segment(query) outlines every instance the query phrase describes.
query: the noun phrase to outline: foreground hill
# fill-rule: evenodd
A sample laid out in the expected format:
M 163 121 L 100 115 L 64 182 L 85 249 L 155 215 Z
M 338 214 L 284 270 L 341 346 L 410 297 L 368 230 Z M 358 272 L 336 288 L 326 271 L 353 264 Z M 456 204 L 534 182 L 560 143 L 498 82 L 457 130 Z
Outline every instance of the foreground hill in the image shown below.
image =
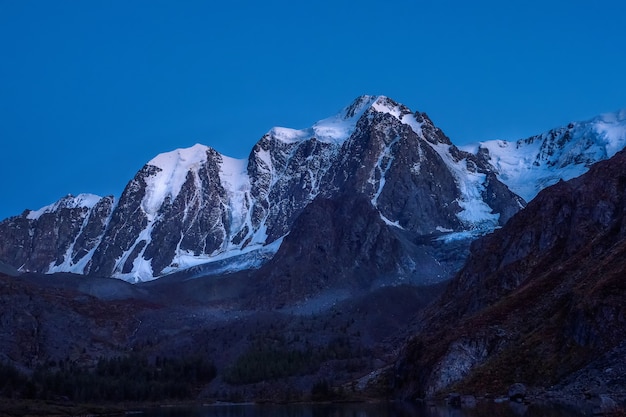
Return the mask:
M 626 153 L 622 151 L 609 160 L 592 165 L 588 173 L 567 182 L 562 181 L 543 191 L 504 227 L 474 242 L 466 265 L 452 281 L 441 299 L 422 314 L 421 329 L 408 344 L 396 367 L 398 392 L 405 397 L 423 397 L 458 390 L 480 394 L 506 391 L 507 386 L 517 382 L 577 398 L 607 393 L 621 399 L 626 391 L 625 371 L 626 339 Z

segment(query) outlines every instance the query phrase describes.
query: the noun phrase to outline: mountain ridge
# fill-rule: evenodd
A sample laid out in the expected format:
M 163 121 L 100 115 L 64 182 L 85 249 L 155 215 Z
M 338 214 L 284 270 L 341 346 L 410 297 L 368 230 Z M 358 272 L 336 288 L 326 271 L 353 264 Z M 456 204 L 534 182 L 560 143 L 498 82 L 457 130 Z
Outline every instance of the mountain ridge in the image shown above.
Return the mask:
M 276 250 L 298 216 L 318 196 L 332 198 L 347 191 L 364 194 L 388 227 L 404 229 L 417 235 L 451 234 L 449 238 L 475 236 L 501 226 L 525 204 L 506 187 L 516 185 L 492 145 L 482 144 L 472 153 L 456 147 L 425 113 L 415 112 L 385 96 L 361 96 L 336 115 L 322 120 L 307 129 L 273 128 L 256 143 L 247 159 L 230 158 L 205 145 L 197 144 L 189 148 L 162 153 L 149 161 L 128 184 L 119 198 L 79 195 L 73 203 L 68 196 L 64 207 L 60 202 L 4 220 L 0 225 L 5 247 L 0 243 L 0 260 L 24 271 L 63 272 L 112 276 L 133 282 L 144 281 L 199 265 L 257 251 L 264 260 Z M 42 253 L 37 253 L 35 239 L 39 222 L 53 234 L 61 222 L 72 223 L 68 236 L 55 238 Z M 58 210 L 70 213 L 72 204 L 75 218 L 67 222 Z M 242 268 L 261 266 L 253 262 Z
M 485 158 L 494 166 L 499 179 L 528 202 L 535 197 L 538 192 L 562 179 L 566 181 L 585 173 L 594 162 L 607 159 L 626 146 L 626 108 L 614 112 L 602 114 L 586 121 L 572 122 L 565 126 L 552 129 L 544 133 L 515 141 L 494 140 L 468 145 L 462 148 Z

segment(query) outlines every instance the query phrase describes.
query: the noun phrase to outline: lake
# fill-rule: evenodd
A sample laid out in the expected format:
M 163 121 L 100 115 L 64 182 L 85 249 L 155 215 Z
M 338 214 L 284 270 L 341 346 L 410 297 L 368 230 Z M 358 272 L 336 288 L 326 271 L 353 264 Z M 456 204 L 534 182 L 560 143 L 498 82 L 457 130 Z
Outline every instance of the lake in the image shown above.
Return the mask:
M 374 404 L 358 403 L 348 404 L 305 404 L 283 405 L 214 405 L 199 407 L 166 407 L 148 410 L 141 414 L 144 417 L 581 417 L 582 414 L 561 407 L 531 406 L 516 403 L 496 404 L 481 404 L 475 408 L 456 408 L 444 406 L 426 406 L 409 403 L 380 403 Z

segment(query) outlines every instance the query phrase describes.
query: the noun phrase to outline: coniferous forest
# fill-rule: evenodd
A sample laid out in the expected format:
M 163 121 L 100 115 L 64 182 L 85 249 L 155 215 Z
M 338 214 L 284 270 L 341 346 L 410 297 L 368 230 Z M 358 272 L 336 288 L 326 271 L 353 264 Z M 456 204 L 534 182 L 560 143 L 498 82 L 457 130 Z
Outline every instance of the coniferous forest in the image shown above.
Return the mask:
M 10 365 L 0 363 L 0 396 L 19 399 L 65 400 L 80 402 L 108 402 L 174 400 L 194 399 L 202 385 L 211 381 L 216 375 L 215 365 L 202 356 L 193 356 L 178 358 L 157 358 L 151 361 L 144 357 L 132 355 L 125 357 L 100 358 L 94 366 L 90 368 L 78 365 L 74 362 L 67 360 L 49 362 L 46 366 L 40 366 L 30 375 L 26 375 Z

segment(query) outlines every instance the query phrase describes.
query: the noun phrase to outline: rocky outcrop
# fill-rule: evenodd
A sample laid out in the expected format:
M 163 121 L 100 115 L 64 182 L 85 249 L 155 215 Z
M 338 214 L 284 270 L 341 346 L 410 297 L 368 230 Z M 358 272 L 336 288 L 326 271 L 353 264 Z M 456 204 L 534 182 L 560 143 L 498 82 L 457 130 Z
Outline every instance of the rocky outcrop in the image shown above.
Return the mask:
M 288 233 L 294 220 L 301 212 L 325 187 L 322 179 L 339 150 L 338 145 L 322 142 L 313 137 L 307 141 L 289 142 L 285 143 L 270 132 L 257 143 L 249 157 L 248 172 L 251 179 L 251 195 L 253 203 L 251 209 L 252 227 L 255 231 L 262 227 L 267 227 L 267 242 L 273 242 Z

